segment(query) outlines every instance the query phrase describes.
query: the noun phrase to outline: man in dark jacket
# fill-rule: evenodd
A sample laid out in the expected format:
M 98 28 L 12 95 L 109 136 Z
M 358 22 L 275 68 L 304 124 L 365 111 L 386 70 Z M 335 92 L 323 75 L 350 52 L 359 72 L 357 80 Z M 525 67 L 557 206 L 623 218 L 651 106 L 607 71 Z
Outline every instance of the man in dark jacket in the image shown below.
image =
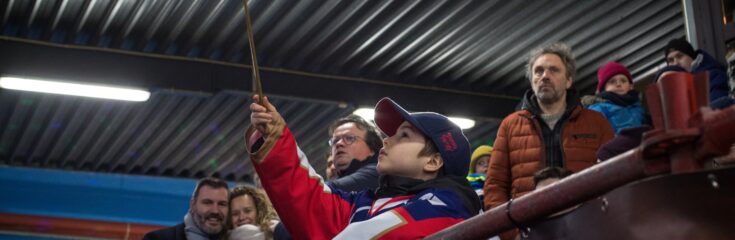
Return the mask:
M 223 235 L 226 230 L 225 224 L 228 211 L 228 201 L 229 193 L 227 183 L 219 179 L 213 178 L 204 178 L 199 181 L 194 191 L 190 204 L 190 209 L 184 218 L 184 222 L 172 227 L 162 229 L 147 233 L 143 238 L 147 240 L 207 240 L 222 239 Z
M 329 181 L 328 184 L 344 191 L 361 191 L 366 189 L 373 190 L 378 187 L 378 174 L 376 169 L 378 153 L 382 147 L 382 141 L 380 136 L 374 126 L 362 118 L 356 115 L 350 115 L 334 122 L 329 128 L 331 152 L 333 157 L 333 163 L 336 170 L 337 179 Z
M 692 73 L 696 73 L 706 71 L 709 73 L 709 96 L 710 102 L 714 102 L 720 98 L 727 97 L 729 89 L 728 84 L 728 78 L 724 67 L 719 64 L 713 57 L 700 49 L 700 50 L 695 51 L 689 42 L 685 40 L 676 38 L 670 41 L 664 49 L 665 53 L 665 60 L 669 66 L 674 65 L 679 66 Z

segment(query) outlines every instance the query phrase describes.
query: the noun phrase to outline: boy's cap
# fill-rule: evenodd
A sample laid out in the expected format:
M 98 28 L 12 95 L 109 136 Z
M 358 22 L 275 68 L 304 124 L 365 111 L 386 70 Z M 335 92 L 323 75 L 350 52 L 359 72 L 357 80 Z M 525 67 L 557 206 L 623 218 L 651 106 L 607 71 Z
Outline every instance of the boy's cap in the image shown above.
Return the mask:
M 600 68 L 597 73 L 598 79 L 597 91 L 598 93 L 603 91 L 606 83 L 609 79 L 618 74 L 622 74 L 626 76 L 632 85 L 633 78 L 630 73 L 625 66 L 616 62 L 612 61 L 607 63 Z
M 664 49 L 665 53 L 664 59 L 666 62 L 666 59 L 671 50 L 676 50 L 681 52 L 689 56 L 693 59 L 694 59 L 698 56 L 697 55 L 691 44 L 687 41 L 683 39 L 678 38 L 670 40 Z
M 403 121 L 407 121 L 422 132 L 426 136 L 430 138 L 439 151 L 444 161 L 445 174 L 463 177 L 467 174 L 469 168 L 470 154 L 470 144 L 460 128 L 446 117 L 440 114 L 431 112 L 424 112 L 410 113 L 389 98 L 383 98 L 376 104 L 375 111 L 375 122 L 379 129 L 389 136 L 393 136 Z

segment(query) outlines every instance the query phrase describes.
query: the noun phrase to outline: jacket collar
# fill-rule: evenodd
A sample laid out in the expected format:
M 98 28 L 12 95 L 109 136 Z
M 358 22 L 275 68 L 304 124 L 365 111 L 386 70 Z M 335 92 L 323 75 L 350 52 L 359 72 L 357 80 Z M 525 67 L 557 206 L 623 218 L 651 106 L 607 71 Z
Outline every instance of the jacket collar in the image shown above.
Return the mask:
M 449 175 L 441 176 L 427 181 L 397 176 L 387 175 L 381 175 L 379 178 L 380 184 L 379 188 L 375 192 L 375 196 L 378 198 L 403 196 L 413 194 L 417 194 L 425 190 L 432 188 L 449 190 L 457 194 L 468 211 L 473 214 L 479 212 L 482 207 L 478 196 L 465 177 L 461 177 Z
M 696 50 L 697 56 L 692 63 L 691 73 L 695 73 L 701 71 L 706 71 L 714 69 L 724 69 L 716 59 L 707 53 L 701 50 Z
M 352 160 L 347 168 L 342 171 L 337 171 L 338 178 L 341 177 L 347 176 L 352 174 L 359 170 L 361 168 L 365 166 L 373 164 L 377 164 L 378 159 L 378 154 L 373 154 L 366 159 L 362 161 L 355 159 Z
M 522 101 L 521 109 L 526 111 L 520 114 L 528 118 L 537 117 L 542 113 L 541 109 L 536 98 L 535 94 L 532 89 L 528 89 L 524 94 Z M 566 99 L 566 108 L 564 113 L 562 116 L 568 117 L 569 119 L 573 119 L 577 117 L 581 110 L 581 105 L 577 90 L 573 86 L 567 90 Z

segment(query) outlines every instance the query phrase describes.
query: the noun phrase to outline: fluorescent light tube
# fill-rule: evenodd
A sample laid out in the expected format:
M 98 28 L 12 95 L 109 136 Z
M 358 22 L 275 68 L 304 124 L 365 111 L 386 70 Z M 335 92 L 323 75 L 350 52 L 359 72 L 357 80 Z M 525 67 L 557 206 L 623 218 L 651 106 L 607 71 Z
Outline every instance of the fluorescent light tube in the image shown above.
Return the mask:
M 468 129 L 474 127 L 475 123 L 475 121 L 470 119 L 458 117 L 448 117 L 450 121 L 454 122 L 456 124 L 462 129 Z M 357 115 L 369 121 L 373 121 L 374 119 L 374 109 L 372 108 L 359 108 L 352 113 L 356 115 Z
M 0 87 L 8 89 L 58 94 L 98 98 L 131 101 L 147 101 L 151 94 L 147 91 L 135 89 L 95 85 L 82 84 L 65 82 L 28 79 L 16 77 L 0 77 Z

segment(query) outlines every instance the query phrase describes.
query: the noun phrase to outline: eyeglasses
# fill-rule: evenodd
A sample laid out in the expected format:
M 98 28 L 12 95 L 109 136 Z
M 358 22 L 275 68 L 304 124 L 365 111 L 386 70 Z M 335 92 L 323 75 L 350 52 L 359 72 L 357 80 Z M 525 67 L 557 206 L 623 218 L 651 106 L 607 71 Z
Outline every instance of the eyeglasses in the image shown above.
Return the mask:
M 337 144 L 340 140 L 343 140 L 346 145 L 350 145 L 354 143 L 359 139 L 363 139 L 361 137 L 350 135 L 345 135 L 341 136 L 337 136 L 333 138 L 328 141 L 329 146 L 333 146 Z

